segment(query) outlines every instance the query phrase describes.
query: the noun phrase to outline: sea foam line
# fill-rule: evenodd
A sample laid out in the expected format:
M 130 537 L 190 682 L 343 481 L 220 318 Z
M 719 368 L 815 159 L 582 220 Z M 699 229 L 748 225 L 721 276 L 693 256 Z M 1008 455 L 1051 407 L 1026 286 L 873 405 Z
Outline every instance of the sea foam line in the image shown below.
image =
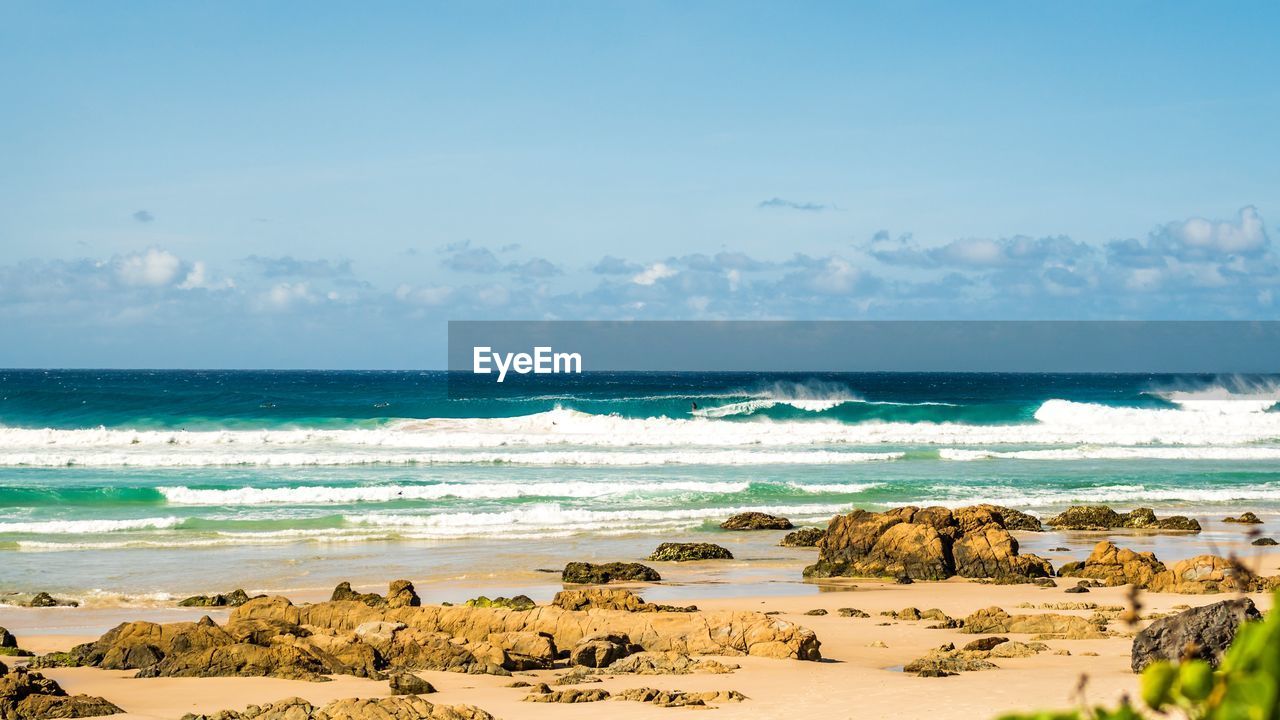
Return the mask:
M 406 500 L 473 499 L 501 499 L 539 497 L 591 498 L 618 495 L 678 493 L 733 494 L 750 489 L 751 482 L 719 482 L 675 481 L 651 483 L 599 482 L 570 481 L 566 482 L 444 483 L 432 485 L 386 485 L 349 487 L 315 486 L 262 488 L 206 489 L 181 486 L 167 486 L 157 488 L 170 505 L 218 506 L 223 505 L 326 504 L 386 503 Z

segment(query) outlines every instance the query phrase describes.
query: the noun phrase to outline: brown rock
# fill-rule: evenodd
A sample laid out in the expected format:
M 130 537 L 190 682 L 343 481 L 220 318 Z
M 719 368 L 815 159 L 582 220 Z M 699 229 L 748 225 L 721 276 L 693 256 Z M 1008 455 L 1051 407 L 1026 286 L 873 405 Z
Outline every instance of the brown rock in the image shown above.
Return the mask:
M 434 704 L 415 694 L 373 699 L 347 699 L 337 700 L 322 707 L 317 707 L 300 698 L 292 698 L 261 706 L 251 706 L 240 712 L 225 710 L 213 715 L 187 715 L 181 720 L 369 720 L 375 718 L 379 720 L 495 720 L 492 715 L 476 707 L 464 705 L 450 706 Z
M 664 561 L 677 562 L 704 560 L 733 559 L 732 553 L 724 547 L 710 543 L 661 543 L 647 559 L 656 562 Z
M 1261 524 L 1264 522 L 1251 511 L 1247 511 L 1236 517 L 1227 517 L 1223 519 L 1223 522 L 1229 523 L 1250 524 Z
M 720 524 L 720 529 L 735 531 L 758 530 L 789 530 L 794 527 L 789 519 L 758 512 L 745 512 L 733 516 Z
M 999 633 L 1015 633 L 1060 636 L 1066 639 L 1100 639 L 1105 637 L 1104 627 L 1079 616 L 1046 613 L 1042 614 L 1011 615 L 999 607 L 990 607 L 974 613 L 965 618 L 962 632 L 976 634 Z
M 779 543 L 780 546 L 787 547 L 816 547 L 818 542 L 826 535 L 826 530 L 814 527 L 801 528 L 787 534 Z
M 989 636 L 991 637 L 980 638 L 970 642 L 962 648 L 965 651 L 989 651 L 998 645 L 1009 642 L 1008 637 L 996 636 Z
M 572 562 L 567 564 L 562 573 L 562 581 L 566 583 L 583 584 L 605 584 L 616 581 L 641 582 L 656 582 L 661 580 L 660 575 L 653 569 L 638 563 L 615 562 L 603 564 L 595 564 L 583 562 Z
M 57 682 L 38 673 L 22 668 L 9 669 L 0 663 L 0 718 L 7 720 L 46 720 L 52 718 L 71 718 L 94 717 L 118 714 L 124 711 L 101 697 L 85 695 L 68 695 Z
M 566 689 L 543 693 L 525 695 L 522 700 L 528 702 L 555 703 L 575 703 L 596 702 L 608 699 L 611 694 L 605 689 Z

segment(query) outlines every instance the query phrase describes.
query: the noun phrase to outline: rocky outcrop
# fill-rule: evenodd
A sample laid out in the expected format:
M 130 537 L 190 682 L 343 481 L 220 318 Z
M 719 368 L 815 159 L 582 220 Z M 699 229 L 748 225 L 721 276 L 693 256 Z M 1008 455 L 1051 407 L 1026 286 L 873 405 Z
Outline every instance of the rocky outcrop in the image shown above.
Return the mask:
M 16 637 L 9 632 L 6 628 L 0 627 L 0 656 L 21 657 L 27 657 L 33 655 L 28 651 L 24 650 L 19 647 Z
M 1168 566 L 1160 562 L 1152 552 L 1138 552 L 1120 548 L 1110 541 L 1100 541 L 1084 562 L 1066 564 L 1058 571 L 1061 576 L 1088 578 L 1113 586 L 1129 584 L 1155 592 L 1200 594 L 1235 591 L 1261 591 L 1274 586 L 1277 580 L 1255 577 L 1246 569 L 1227 559 L 1210 555 L 1203 555 L 1183 560 Z
M 662 580 L 658 572 L 642 564 L 617 562 L 602 564 L 595 564 L 583 562 L 572 562 L 567 564 L 562 573 L 562 581 L 566 583 L 581 584 L 606 584 L 610 582 L 656 582 Z
M 640 596 L 629 590 L 613 588 L 588 588 L 559 591 L 553 600 L 552 605 L 567 610 L 587 610 L 591 609 L 616 610 L 631 612 L 695 612 L 699 609 L 695 606 L 676 606 L 648 603 Z
M 1105 637 L 1105 624 L 1100 624 L 1093 618 L 1088 619 L 1076 616 L 1050 613 L 1013 615 L 998 607 L 990 607 L 975 612 L 964 619 L 962 632 L 971 634 L 1020 633 L 1041 636 L 1053 636 L 1065 639 L 1100 639 Z
M 482 642 L 492 633 L 529 632 L 550 634 L 558 647 L 572 647 L 583 638 L 601 632 L 624 633 L 648 651 L 675 651 L 690 654 L 741 655 L 812 660 L 820 659 L 819 642 L 811 630 L 755 612 L 729 611 L 675 613 L 656 613 L 603 610 L 570 611 L 553 605 L 522 611 L 499 608 L 481 608 L 429 606 L 393 609 L 371 608 L 360 603 L 344 602 L 296 606 L 280 596 L 254 600 L 232 612 L 231 624 L 252 620 L 273 620 L 305 626 L 313 632 L 343 633 L 370 621 L 392 622 L 430 633 L 443 633 L 463 642 Z
M 654 562 L 662 561 L 679 562 L 701 560 L 724 559 L 733 559 L 732 553 L 726 548 L 710 543 L 662 543 L 647 559 Z
M 57 682 L 38 673 L 22 668 L 9 669 L 0 663 L 0 717 L 4 720 L 46 720 L 50 718 L 77 718 L 107 716 L 122 713 L 122 709 L 100 697 L 80 694 L 68 695 Z
M 826 535 L 826 530 L 821 528 L 811 527 L 806 527 L 794 531 L 787 534 L 779 543 L 780 546 L 787 547 L 816 547 L 818 542 Z
M 936 677 L 961 672 L 995 669 L 999 666 L 986 660 L 982 653 L 955 649 L 954 645 L 948 644 L 930 651 L 931 652 L 904 665 L 903 672 L 926 676 Z
M 1131 666 L 1134 672 L 1141 672 L 1147 665 L 1160 660 L 1178 661 L 1189 657 L 1208 661 L 1215 668 L 1234 639 L 1240 625 L 1245 622 L 1260 619 L 1261 615 L 1249 598 L 1238 598 L 1188 610 L 1156 621 L 1135 636 L 1131 652 Z
M 391 675 L 389 679 L 389 688 L 392 695 L 419 695 L 436 693 L 436 689 L 427 681 L 412 673 L 402 672 Z
M 744 512 L 733 516 L 720 524 L 720 529 L 734 531 L 767 530 L 789 530 L 794 527 L 789 519 L 760 512 Z
M 1098 506 L 1073 506 L 1058 515 L 1046 520 L 1045 524 L 1059 530 L 1106 530 L 1120 528 L 1189 532 L 1198 532 L 1202 529 L 1197 521 L 1183 516 L 1172 516 L 1159 520 L 1150 508 L 1138 508 L 1128 513 L 1121 514 L 1106 506 Z
M 521 699 L 526 702 L 553 703 L 564 703 L 568 704 L 594 702 L 610 699 L 610 693 L 606 690 L 597 688 L 595 689 L 571 689 L 543 692 L 532 692 Z
M 201 595 L 188 597 L 177 604 L 182 607 L 237 607 L 252 599 L 243 589 L 237 589 L 225 594 Z
M 619 660 L 600 670 L 601 673 L 611 675 L 676 675 L 699 674 L 726 674 L 738 669 L 738 665 L 728 665 L 715 660 L 693 658 L 686 654 L 675 652 L 639 652 Z
M 476 707 L 465 705 L 448 706 L 432 703 L 416 695 L 407 695 L 373 699 L 341 699 L 319 708 L 300 698 L 291 698 L 267 705 L 249 707 L 242 711 L 225 710 L 211 715 L 188 714 L 181 720 L 367 720 L 374 718 L 381 720 L 495 720 L 492 715 Z
M 1223 518 L 1223 522 L 1227 523 L 1248 524 L 1261 524 L 1264 522 L 1252 512 L 1247 511 L 1237 516 L 1227 517 Z
M 851 576 L 904 578 L 910 580 L 941 580 L 956 575 L 974 578 L 995 578 L 1004 581 L 1025 581 L 1052 575 L 1052 567 L 1047 561 L 1034 555 L 1021 555 L 998 506 L 969 506 L 954 511 L 938 507 L 925 508 L 905 507 L 881 513 L 860 510 L 832 519 L 825 537 L 818 543 L 819 558 L 817 563 L 805 569 L 805 575 L 813 577 Z

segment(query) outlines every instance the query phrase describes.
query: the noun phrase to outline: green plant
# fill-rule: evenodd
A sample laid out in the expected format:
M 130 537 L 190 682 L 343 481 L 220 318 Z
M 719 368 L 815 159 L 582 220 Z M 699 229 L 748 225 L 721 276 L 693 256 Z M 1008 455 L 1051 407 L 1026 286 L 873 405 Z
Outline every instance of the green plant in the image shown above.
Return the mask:
M 1280 612 L 1268 612 L 1265 620 L 1244 624 L 1216 670 L 1203 660 L 1188 660 L 1180 663 L 1158 662 L 1146 667 L 1141 678 L 1141 695 L 1145 708 L 1140 710 L 1125 700 L 1116 709 L 1084 708 L 1068 711 L 1046 711 L 1002 716 L 999 720 L 1142 720 L 1146 718 L 1185 718 L 1189 720 L 1280 720 Z M 1280 591 L 1273 599 L 1273 607 L 1280 606 Z

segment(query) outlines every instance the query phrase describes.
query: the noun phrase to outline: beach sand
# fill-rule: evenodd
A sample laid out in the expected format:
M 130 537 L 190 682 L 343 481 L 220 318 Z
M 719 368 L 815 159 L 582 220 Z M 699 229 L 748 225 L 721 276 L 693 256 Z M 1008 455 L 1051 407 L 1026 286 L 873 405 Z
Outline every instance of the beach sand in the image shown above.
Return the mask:
M 1130 671 L 1131 630 L 1117 621 L 1110 626 L 1119 635 L 1098 640 L 1046 640 L 1051 650 L 1031 657 L 994 660 L 999 669 L 964 673 L 947 678 L 923 678 L 901 672 L 902 665 L 947 642 L 959 647 L 977 637 L 957 630 L 926 629 L 933 621 L 899 621 L 879 614 L 909 607 L 938 608 L 956 619 L 992 605 L 1017 613 L 1058 612 L 1088 617 L 1094 610 L 1043 610 L 1018 607 L 1027 604 L 1078 602 L 1125 606 L 1128 600 L 1127 588 L 1095 588 L 1090 593 L 1067 594 L 1073 580 L 1061 578 L 1056 589 L 1027 585 L 993 585 L 954 579 L 901 585 L 882 581 L 851 580 L 806 587 L 804 593 L 752 595 L 749 582 L 737 588 L 741 595 L 690 599 L 703 610 L 749 610 L 780 613 L 780 617 L 814 630 L 821 641 L 823 662 L 734 657 L 721 660 L 742 666 L 733 673 L 674 676 L 617 676 L 584 687 L 614 691 L 635 686 L 694 691 L 735 689 L 750 698 L 742 703 L 720 703 L 711 716 L 742 718 L 776 718 L 812 710 L 833 718 L 955 719 L 982 720 L 1007 711 L 1070 707 L 1078 702 L 1084 676 L 1084 697 L 1091 703 L 1115 703 L 1123 694 L 1136 695 L 1138 677 Z M 70 692 L 100 695 L 128 711 L 123 718 L 174 720 L 189 712 L 206 713 L 300 696 L 317 704 L 348 697 L 379 697 L 389 694 L 387 683 L 346 677 L 323 683 L 254 678 L 132 678 L 133 673 L 71 667 L 44 671 Z M 687 710 L 620 701 L 568 705 L 521 702 L 527 690 L 505 687 L 514 680 L 549 682 L 564 670 L 545 670 L 508 677 L 420 671 L 440 691 L 427 697 L 434 703 L 475 705 L 500 718 L 590 718 L 605 713 L 611 718 L 665 718 Z M 222 623 L 228 611 L 120 608 L 34 610 L 0 607 L 0 625 L 10 628 L 22 646 L 40 653 L 68 649 L 122 620 L 193 620 L 206 613 Z M 1211 604 L 1230 596 L 1143 593 L 1143 614 L 1176 612 L 1175 606 Z M 1280 573 L 1280 552 L 1251 553 L 1264 574 Z M 869 614 L 869 618 L 840 617 L 838 608 L 855 607 Z M 630 586 L 649 597 L 659 595 L 658 586 Z M 1262 594 L 1251 596 L 1261 609 L 1270 608 L 1270 597 Z M 1191 537 L 1161 541 L 1199 544 Z M 804 615 L 815 608 L 829 611 L 825 616 Z M 1005 634 L 1013 640 L 1029 641 L 1027 635 Z M 695 573 L 697 563 L 683 571 Z

